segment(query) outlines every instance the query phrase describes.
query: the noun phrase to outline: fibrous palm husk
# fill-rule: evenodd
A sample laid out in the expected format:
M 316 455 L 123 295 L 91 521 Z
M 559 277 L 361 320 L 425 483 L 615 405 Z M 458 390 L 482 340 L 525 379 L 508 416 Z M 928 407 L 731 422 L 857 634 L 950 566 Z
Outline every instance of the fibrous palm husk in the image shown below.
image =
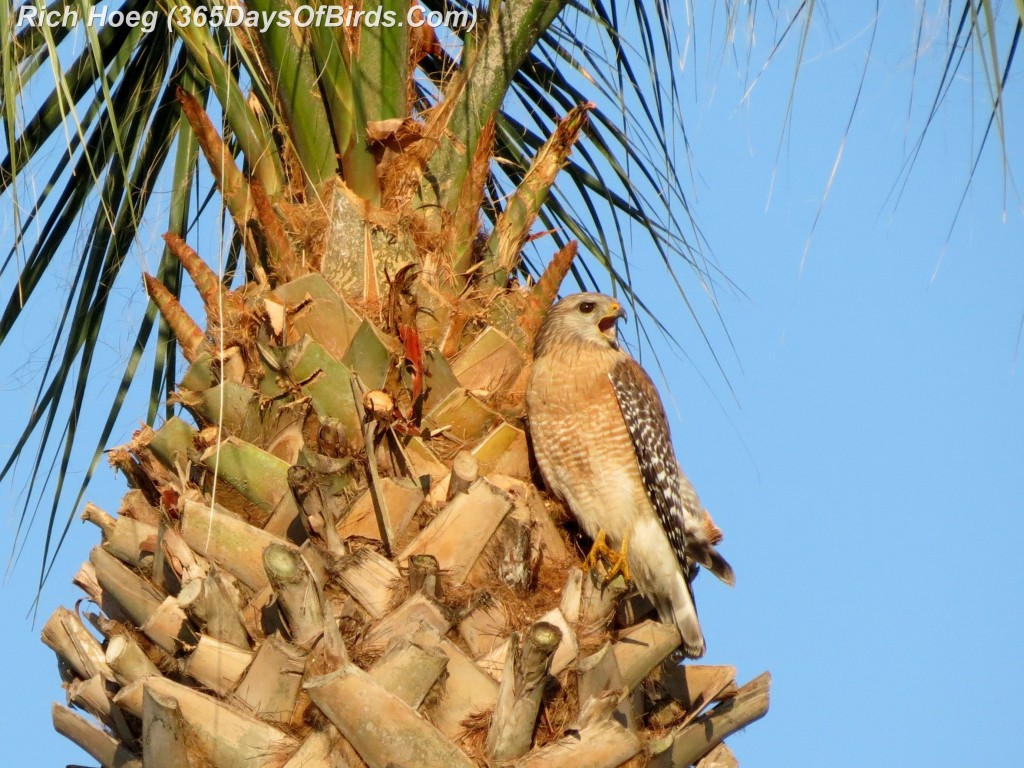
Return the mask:
M 365 210 L 351 228 L 367 234 L 359 279 L 346 280 L 337 261 L 329 275 L 306 274 L 297 261 L 270 283 L 230 294 L 232 344 L 221 350 L 187 324 L 190 366 L 176 397 L 196 422 L 172 417 L 157 430 L 146 427 L 110 457 L 134 485 L 116 517 L 90 504 L 84 517 L 99 528 L 103 539 L 75 579 L 103 613 L 92 617 L 101 641 L 73 613 L 60 608 L 44 629 L 44 640 L 55 650 L 71 702 L 98 718 L 94 725 L 58 707 L 54 724 L 104 765 L 283 766 L 470 766 L 509 762 L 523 766 L 621 766 L 645 752 L 653 765 L 686 766 L 704 757 L 729 734 L 767 711 L 767 676 L 737 689 L 732 668 L 679 667 L 672 656 L 680 641 L 676 629 L 621 608 L 629 587 L 620 576 L 610 583 L 581 568 L 581 554 L 562 528 L 566 513 L 538 487 L 529 454 L 521 397 L 531 339 L 576 250 L 564 248 L 537 287 L 496 286 L 491 279 L 417 269 L 399 257 L 419 242 L 414 228 L 383 238 L 383 228 L 409 226 L 398 216 Z M 384 260 L 400 269 L 378 270 L 376 247 L 391 248 Z M 728 759 L 721 748 L 704 762 L 709 766 Z M 503 246 L 502 268 L 513 267 Z

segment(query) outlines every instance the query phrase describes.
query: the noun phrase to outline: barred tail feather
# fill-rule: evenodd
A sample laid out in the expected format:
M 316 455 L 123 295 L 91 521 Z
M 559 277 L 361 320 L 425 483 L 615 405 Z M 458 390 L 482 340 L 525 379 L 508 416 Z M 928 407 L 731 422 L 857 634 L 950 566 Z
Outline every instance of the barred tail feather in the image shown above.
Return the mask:
M 667 600 L 663 597 L 656 601 L 660 618 L 665 623 L 674 624 L 679 630 L 682 640 L 684 655 L 695 659 L 703 656 L 706 648 L 703 634 L 700 626 L 690 585 L 678 569 L 672 576 L 671 593 Z
M 687 556 L 697 563 L 703 566 L 730 587 L 735 586 L 735 574 L 730 564 L 717 551 L 714 547 L 705 544 L 698 543 L 694 545 L 685 547 Z

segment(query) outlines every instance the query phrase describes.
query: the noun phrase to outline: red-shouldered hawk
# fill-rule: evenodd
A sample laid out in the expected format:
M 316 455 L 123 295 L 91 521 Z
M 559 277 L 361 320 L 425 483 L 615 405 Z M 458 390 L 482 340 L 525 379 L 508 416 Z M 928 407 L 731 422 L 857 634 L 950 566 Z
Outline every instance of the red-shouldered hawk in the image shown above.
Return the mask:
M 648 374 L 617 344 L 616 321 L 626 315 L 616 299 L 597 293 L 580 293 L 554 304 L 538 332 L 534 347 L 535 359 L 525 399 L 535 455 L 548 488 L 566 502 L 594 544 L 588 563 L 608 551 L 604 541 L 620 552 L 618 566 L 656 606 L 661 620 L 678 626 L 686 655 L 697 659 L 706 651 L 690 585 L 698 565 L 704 565 L 726 583 L 734 584 L 733 570 L 714 548 L 720 536 L 677 462 L 663 405 Z

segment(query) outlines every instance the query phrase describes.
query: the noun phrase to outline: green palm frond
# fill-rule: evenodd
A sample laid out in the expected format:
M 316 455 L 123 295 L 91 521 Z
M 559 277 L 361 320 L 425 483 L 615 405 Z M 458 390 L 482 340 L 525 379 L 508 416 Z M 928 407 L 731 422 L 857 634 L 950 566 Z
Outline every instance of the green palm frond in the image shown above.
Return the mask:
M 637 240 L 674 280 L 698 329 L 710 318 L 688 300 L 693 291 L 711 296 L 728 282 L 711 260 L 685 191 L 690 177 L 680 95 L 681 10 L 666 0 L 512 0 L 482 8 L 467 0 L 423 0 L 423 12 L 464 12 L 477 23 L 438 29 L 434 44 L 421 51 L 407 24 L 362 29 L 272 26 L 260 31 L 238 25 L 166 23 L 241 7 L 176 0 L 122 0 L 107 9 L 158 13 L 155 27 L 108 26 L 75 34 L 64 26 L 16 28 L 20 8 L 0 7 L 3 131 L 7 152 L 0 165 L 0 190 L 13 204 L 14 227 L 0 269 L 5 292 L 0 317 L 0 348 L 7 353 L 27 305 L 39 305 L 47 276 L 67 271 L 68 283 L 31 414 L 0 473 L 9 478 L 30 446 L 35 446 L 15 548 L 23 541 L 39 499 L 50 494 L 43 575 L 70 523 L 57 510 L 75 510 L 144 362 L 150 366 L 148 419 L 152 423 L 176 380 L 174 339 L 150 305 L 137 328 L 101 430 L 79 420 L 95 370 L 96 347 L 111 330 L 110 294 L 121 278 L 138 284 L 143 232 L 168 231 L 186 238 L 203 229 L 221 232 L 209 203 L 222 200 L 231 168 L 256 185 L 271 207 L 319 201 L 335 178 L 373 207 L 384 201 L 367 125 L 410 114 L 441 129 L 416 193 L 421 213 L 456 211 L 472 176 L 470 165 L 493 117 L 494 151 L 482 209 L 493 225 L 557 122 L 580 103 L 595 102 L 585 134 L 537 214 L 537 226 L 551 237 L 535 239 L 517 268 L 521 276 L 537 276 L 552 250 L 578 239 L 587 257 L 572 265 L 581 286 L 611 285 L 642 311 L 645 305 L 632 288 Z M 1002 137 L 999 104 L 1020 29 L 1001 63 L 991 3 L 968 3 L 949 49 L 948 79 L 957 71 L 956 53 L 974 33 L 992 85 L 993 122 Z M 223 280 L 251 279 L 274 264 L 254 262 L 243 245 L 251 234 L 243 209 L 224 228 Z M 180 89 L 194 97 L 216 123 L 223 144 L 209 166 L 199 164 L 200 147 L 177 96 Z M 181 267 L 165 248 L 154 271 L 175 296 L 182 293 Z M 90 468 L 76 485 L 70 482 L 71 449 L 82 440 L 94 447 Z M 243 8 L 263 14 L 284 8 L 271 0 L 254 0 Z M 88 9 L 86 0 L 54 0 L 48 10 Z M 802 3 L 786 18 L 809 23 L 814 3 Z M 725 3 L 726 35 L 738 19 L 741 3 Z M 408 1 L 382 0 L 381 10 L 405 16 Z
M 1005 55 L 1000 54 L 1000 41 L 1004 27 L 997 18 L 991 2 L 975 2 L 966 0 L 958 16 L 949 18 L 957 20 L 947 44 L 948 53 L 923 126 L 890 192 L 890 197 L 898 200 L 905 189 L 925 142 L 929 129 L 954 85 L 957 77 L 967 62 L 980 63 L 988 91 L 989 110 L 984 128 L 974 154 L 975 158 L 950 228 L 955 226 L 981 157 L 994 127 L 1003 153 L 1004 168 L 1008 170 L 1006 155 L 1007 138 L 1003 121 L 1003 93 L 1016 53 L 1024 23 L 1024 2 L 1016 0 L 1016 18 L 1012 26 L 1012 35 L 1005 49 Z
M 66 27 L 25 27 L 6 37 L 2 50 L 6 157 L 0 168 L 0 189 L 16 203 L 30 203 L 6 255 L 2 272 L 13 280 L 0 320 L 0 345 L 11 338 L 24 309 L 52 270 L 67 262 L 71 235 L 85 226 L 85 249 L 75 268 L 33 410 L 0 476 L 9 476 L 33 439 L 37 445 L 18 540 L 28 528 L 35 500 L 45 487 L 52 493 L 42 560 L 49 563 L 70 523 L 57 512 L 77 506 L 148 348 L 154 348 L 149 417 L 152 421 L 176 378 L 173 340 L 150 306 L 142 321 L 99 436 L 79 421 L 97 343 L 103 336 L 111 289 L 130 257 L 141 221 L 166 216 L 166 229 L 184 236 L 197 225 L 196 197 L 210 197 L 209 181 L 197 171 L 198 148 L 174 95 L 179 86 L 216 106 L 233 154 L 270 195 L 316 196 L 321 183 L 339 173 L 365 200 L 379 201 L 365 123 L 406 113 L 409 31 L 379 28 L 362 39 L 355 55 L 346 36 L 315 27 L 299 46 L 291 28 L 272 27 L 263 35 L 244 28 L 164 24 L 165 15 L 200 12 L 205 7 L 171 0 L 129 0 L 114 7 L 123 12 L 160 10 L 160 23 L 150 31 L 125 25 L 91 30 L 76 50 Z M 673 205 L 654 215 L 633 178 L 670 192 L 667 199 L 685 203 L 666 143 L 680 121 L 668 110 L 672 92 L 646 92 L 636 71 L 671 70 L 674 40 L 655 4 L 648 15 L 640 2 L 631 4 L 643 36 L 643 49 L 634 52 L 617 35 L 619 8 L 572 3 L 568 15 L 605 38 L 608 60 L 557 16 L 563 4 L 535 1 L 503 4 L 512 24 L 488 35 L 487 17 L 468 2 L 426 2 L 426 10 L 479 12 L 476 29 L 438 30 L 444 48 L 472 71 L 448 130 L 471 148 L 487 114 L 507 103 L 499 118 L 499 163 L 491 190 L 495 202 L 508 195 L 557 121 L 573 106 L 589 99 L 580 84 L 591 84 L 601 104 L 588 135 L 596 154 L 579 154 L 569 162 L 569 190 L 555 189 L 540 218 L 558 246 L 571 236 L 580 239 L 617 285 L 629 290 L 628 274 L 611 259 L 626 252 L 624 231 L 632 225 L 648 230 L 666 264 L 680 264 L 688 258 L 690 225 L 676 220 Z M 95 440 L 92 466 L 75 489 L 67 483 L 72 447 L 81 439 Z M 157 275 L 174 293 L 181 290 L 180 267 L 165 250 Z M 437 167 L 463 162 L 473 154 L 451 148 L 434 156 Z M 557 74 L 562 67 L 594 71 L 573 84 Z M 158 179 L 172 192 L 160 210 L 151 197 Z M 26 194 L 29 174 L 50 176 L 37 194 Z M 452 60 L 423 62 L 426 83 L 432 66 L 457 72 Z M 647 122 L 636 124 L 624 114 L 627 96 Z M 14 32 L 15 10 L 0 17 L 5 28 Z M 385 8 L 404 14 L 409 4 L 390 0 Z M 64 159 L 51 167 L 43 159 L 56 149 Z M 247 7 L 269 13 L 275 4 L 257 1 Z M 52 476 L 43 471 L 48 456 L 57 457 Z M 524 267 L 535 274 L 542 264 L 535 257 Z M 32 241 L 26 239 L 35 226 L 43 235 Z M 609 240 L 601 222 L 616 232 Z

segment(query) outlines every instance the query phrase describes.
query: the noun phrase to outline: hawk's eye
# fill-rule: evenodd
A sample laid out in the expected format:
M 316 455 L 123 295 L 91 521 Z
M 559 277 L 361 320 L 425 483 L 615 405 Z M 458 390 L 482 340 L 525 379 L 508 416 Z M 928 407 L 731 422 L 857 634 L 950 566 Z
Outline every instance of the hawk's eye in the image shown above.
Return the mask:
M 597 305 L 593 302 L 588 301 L 586 302 L 582 302 L 579 306 L 579 311 L 584 314 L 589 314 L 593 312 Z

